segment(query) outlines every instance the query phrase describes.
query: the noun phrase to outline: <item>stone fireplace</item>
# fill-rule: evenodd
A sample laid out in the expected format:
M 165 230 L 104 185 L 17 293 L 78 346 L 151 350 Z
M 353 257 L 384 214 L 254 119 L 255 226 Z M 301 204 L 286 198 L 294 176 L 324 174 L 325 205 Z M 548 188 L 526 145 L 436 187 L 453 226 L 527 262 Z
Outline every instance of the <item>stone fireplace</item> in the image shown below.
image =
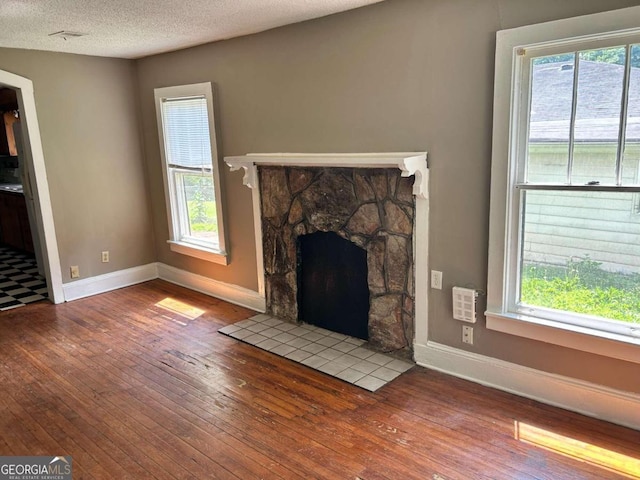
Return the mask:
M 245 184 L 253 189 L 257 252 L 260 256 L 258 268 L 260 290 L 265 296 L 265 310 L 277 318 L 290 321 L 306 320 L 300 311 L 301 279 L 300 239 L 317 232 L 332 232 L 366 252 L 366 286 L 368 294 L 367 336 L 371 346 L 380 350 L 410 356 L 415 338 L 421 334 L 416 315 L 426 315 L 426 238 L 416 238 L 426 233 L 427 206 L 426 199 L 426 153 L 404 154 L 364 154 L 316 155 L 312 154 L 254 155 L 225 158 L 232 169 L 245 168 Z M 338 322 L 350 321 L 346 317 Z
M 297 274 L 299 259 L 298 237 L 316 232 L 332 232 L 366 250 L 370 304 L 368 323 L 368 339 L 373 346 L 386 351 L 410 350 L 413 340 L 413 315 L 414 307 L 412 233 L 415 206 L 411 191 L 412 179 L 401 177 L 398 170 L 382 169 L 277 167 L 263 166 L 258 168 L 261 197 L 266 301 L 267 312 L 281 319 L 292 321 L 303 320 L 298 309 L 299 279 Z

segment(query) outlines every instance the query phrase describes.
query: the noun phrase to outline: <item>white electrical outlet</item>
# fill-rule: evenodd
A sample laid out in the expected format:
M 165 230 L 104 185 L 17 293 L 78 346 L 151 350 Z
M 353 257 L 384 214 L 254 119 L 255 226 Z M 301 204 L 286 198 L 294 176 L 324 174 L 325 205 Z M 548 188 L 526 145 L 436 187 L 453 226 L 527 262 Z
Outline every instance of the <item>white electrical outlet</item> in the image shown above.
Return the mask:
M 443 275 L 441 271 L 431 270 L 431 288 L 436 289 L 442 289 L 443 279 Z
M 473 345 L 473 327 L 465 325 L 462 328 L 462 342 L 468 344 Z
M 80 276 L 79 267 L 77 266 L 71 266 L 70 269 L 70 274 L 71 278 L 79 278 Z
M 109 261 L 109 251 L 102 251 L 102 263 L 108 263 Z

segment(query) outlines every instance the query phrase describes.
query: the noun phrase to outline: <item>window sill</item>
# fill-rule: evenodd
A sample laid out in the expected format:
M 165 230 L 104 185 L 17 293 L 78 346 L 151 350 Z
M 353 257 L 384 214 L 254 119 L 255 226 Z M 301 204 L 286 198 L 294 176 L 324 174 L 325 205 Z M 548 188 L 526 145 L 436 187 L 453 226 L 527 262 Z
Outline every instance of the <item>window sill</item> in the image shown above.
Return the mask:
M 173 252 L 194 257 L 197 258 L 222 265 L 229 265 L 228 254 L 223 252 L 182 242 L 178 242 L 169 240 L 167 242 Z
M 517 314 L 487 311 L 485 314 L 487 318 L 487 328 L 496 331 L 588 352 L 635 363 L 640 363 L 640 339 L 583 327 Z

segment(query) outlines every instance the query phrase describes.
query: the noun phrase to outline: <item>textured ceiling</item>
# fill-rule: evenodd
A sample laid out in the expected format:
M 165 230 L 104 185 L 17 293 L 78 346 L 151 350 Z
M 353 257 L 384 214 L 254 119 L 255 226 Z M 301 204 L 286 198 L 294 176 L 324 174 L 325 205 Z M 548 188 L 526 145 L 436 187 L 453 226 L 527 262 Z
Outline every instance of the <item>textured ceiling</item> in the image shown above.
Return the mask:
M 0 0 L 0 47 L 32 49 L 124 58 L 136 58 L 210 42 L 254 33 L 375 3 L 382 0 L 133 0 Z M 48 35 L 62 30 L 87 34 L 78 38 L 52 37 Z

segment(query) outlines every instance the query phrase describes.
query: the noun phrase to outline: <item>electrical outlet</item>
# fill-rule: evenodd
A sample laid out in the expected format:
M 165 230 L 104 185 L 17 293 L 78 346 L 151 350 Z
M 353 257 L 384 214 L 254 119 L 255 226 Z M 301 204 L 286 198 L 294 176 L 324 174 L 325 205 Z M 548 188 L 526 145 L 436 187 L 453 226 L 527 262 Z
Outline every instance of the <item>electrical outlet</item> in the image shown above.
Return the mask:
M 473 345 L 473 327 L 465 325 L 462 328 L 462 342 L 468 344 Z
M 71 266 L 70 269 L 70 274 L 71 278 L 79 278 L 80 276 L 79 267 L 77 266 Z
M 442 289 L 443 277 L 443 275 L 441 271 L 431 270 L 431 288 L 436 289 Z
M 109 251 L 102 251 L 102 263 L 108 263 L 109 261 Z

